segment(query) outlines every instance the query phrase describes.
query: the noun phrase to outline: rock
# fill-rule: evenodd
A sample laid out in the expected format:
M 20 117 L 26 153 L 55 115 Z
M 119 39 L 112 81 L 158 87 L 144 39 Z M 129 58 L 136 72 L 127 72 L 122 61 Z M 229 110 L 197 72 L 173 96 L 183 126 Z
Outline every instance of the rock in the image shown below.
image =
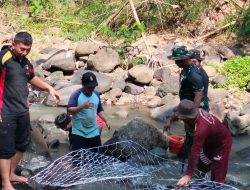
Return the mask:
M 173 76 L 169 77 L 167 81 L 162 83 L 159 87 L 156 94 L 157 95 L 161 97 L 163 97 L 169 93 L 171 93 L 177 95 L 179 92 L 179 82 L 178 77 L 171 77 Z
M 151 69 L 146 65 L 137 65 L 135 66 L 128 71 L 129 76 L 135 81 L 141 84 L 148 84 L 152 81 L 153 77 L 153 73 Z
M 220 88 L 215 89 L 211 88 L 209 88 L 208 93 L 209 100 L 212 102 L 221 102 L 224 98 L 228 97 L 228 91 L 224 89 Z
M 161 68 L 157 70 L 154 72 L 154 76 L 153 76 L 156 80 L 166 82 L 168 78 L 169 78 L 171 74 L 171 70 L 168 68 L 166 67 L 162 67 L 164 68 Z
M 47 77 L 45 78 L 46 82 L 53 86 L 59 81 L 62 80 L 64 80 L 64 76 L 62 71 L 57 71 L 55 72 L 54 72 Z
M 120 64 L 120 61 L 119 54 L 115 51 L 110 48 L 104 48 L 100 50 L 99 50 L 96 54 L 90 57 L 89 58 L 87 62 L 87 67 L 91 69 L 93 68 L 93 69 L 101 72 L 105 72 L 108 73 L 115 69 L 114 68 Z
M 113 82 L 112 89 L 116 89 L 117 88 L 121 89 L 122 92 L 125 88 L 126 84 L 126 83 L 124 79 L 122 79 L 118 80 L 120 79 L 116 80 Z
M 154 79 L 150 82 L 150 86 L 157 87 L 159 87 L 162 83 L 162 82 L 155 79 Z
M 162 99 L 158 96 L 154 96 L 149 102 L 148 101 L 146 105 L 148 106 L 146 107 L 153 108 L 157 107 L 159 103 L 161 100 Z
M 70 82 L 74 84 L 81 84 L 81 79 L 83 74 L 87 72 L 91 72 L 95 74 L 98 82 L 98 86 L 96 88 L 97 91 L 101 93 L 104 93 L 110 90 L 112 83 L 112 78 L 106 75 L 107 74 L 99 73 L 89 70 L 85 70 L 81 68 L 82 69 L 79 69 L 71 79 Z
M 216 76 L 217 74 L 217 73 L 216 69 L 210 66 L 208 66 L 204 65 L 203 67 L 207 74 L 209 78 L 212 77 Z
M 149 124 L 139 118 L 135 118 L 128 123 L 124 126 L 114 132 L 113 137 L 106 142 L 105 141 L 104 146 L 114 144 L 113 148 L 107 153 L 109 153 L 113 156 L 119 159 L 124 161 L 128 159 L 131 155 L 139 154 L 141 151 L 140 145 L 141 146 L 147 150 L 151 150 L 155 148 L 156 147 L 160 147 L 166 150 L 168 146 L 167 140 L 160 130 Z M 123 142 L 121 141 L 125 141 L 125 143 L 120 144 L 117 142 Z
M 116 112 L 116 115 L 120 118 L 127 118 L 128 116 L 128 111 L 124 110 L 120 110 Z
M 179 100 L 180 99 L 176 98 L 168 102 L 164 105 L 160 107 L 154 108 L 154 109 L 150 111 L 150 116 L 154 119 L 160 120 L 165 122 L 167 117 L 168 117 L 174 114 L 173 109 L 179 104 Z
M 156 92 L 156 89 L 152 86 L 148 86 L 150 87 L 146 86 L 144 87 L 145 91 L 144 89 L 144 94 L 150 96 L 155 96 Z
M 213 79 L 211 80 L 211 84 L 216 86 L 219 85 L 219 86 L 222 85 L 226 85 L 227 81 L 227 78 L 223 75 L 219 75 L 217 76 Z
M 83 87 L 81 86 L 83 85 L 73 85 L 66 87 L 59 90 L 58 91 L 62 98 L 61 101 L 57 104 L 60 106 L 66 106 L 68 105 L 68 101 L 71 94 L 76 90 Z M 50 94 L 46 102 L 46 105 L 50 106 L 54 106 L 55 105 L 55 101 L 53 97 Z
M 215 116 L 216 116 L 222 123 L 224 119 L 226 114 L 225 113 L 225 108 L 223 104 L 219 103 L 209 103 L 210 110 L 209 112 Z
M 107 99 L 111 99 L 113 101 L 117 100 L 115 99 L 121 96 L 122 94 L 122 90 L 118 88 L 114 88 L 116 89 L 113 89 L 108 92 L 106 97 L 104 98 Z
M 127 83 L 125 87 L 124 92 L 131 94 L 136 95 L 140 94 L 144 92 L 144 88 L 139 86 L 132 83 Z
M 218 48 L 218 53 L 222 56 L 223 60 L 226 60 L 231 58 L 235 56 L 234 52 L 226 46 L 223 45 Z
M 122 95 L 116 103 L 115 101 L 115 105 L 123 105 L 129 103 L 133 103 L 135 98 L 134 95 L 126 93 L 123 93 Z
M 54 123 L 55 117 L 54 115 L 50 114 L 46 114 L 44 115 L 43 115 L 37 120 L 41 123 Z
M 245 106 L 241 112 L 241 115 L 250 114 L 250 103 L 249 103 L 246 105 Z
M 76 47 L 75 52 L 76 57 L 80 57 L 85 56 L 87 55 L 96 53 L 99 49 L 100 46 L 96 43 L 92 42 L 80 41 L 82 42 L 78 42 Z

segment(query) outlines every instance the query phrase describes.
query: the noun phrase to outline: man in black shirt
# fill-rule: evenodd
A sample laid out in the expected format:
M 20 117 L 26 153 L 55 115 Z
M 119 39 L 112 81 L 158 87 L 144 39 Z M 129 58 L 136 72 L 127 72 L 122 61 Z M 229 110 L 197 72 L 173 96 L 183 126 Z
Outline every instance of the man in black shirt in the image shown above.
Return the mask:
M 26 32 L 18 32 L 14 38 L 12 45 L 9 49 L 5 49 L 0 52 L 0 173 L 2 180 L 2 184 L 3 190 L 15 190 L 11 184 L 11 181 L 26 182 L 29 180 L 24 177 L 15 175 L 15 171 L 16 167 L 23 155 L 30 140 L 30 126 L 29 107 L 28 96 L 29 92 L 28 87 L 28 83 L 43 90 L 47 90 L 58 102 L 61 98 L 58 92 L 53 89 L 50 85 L 42 81 L 41 79 L 34 75 L 34 69 L 32 65 L 26 57 L 29 53 L 31 49 L 33 40 L 31 35 Z

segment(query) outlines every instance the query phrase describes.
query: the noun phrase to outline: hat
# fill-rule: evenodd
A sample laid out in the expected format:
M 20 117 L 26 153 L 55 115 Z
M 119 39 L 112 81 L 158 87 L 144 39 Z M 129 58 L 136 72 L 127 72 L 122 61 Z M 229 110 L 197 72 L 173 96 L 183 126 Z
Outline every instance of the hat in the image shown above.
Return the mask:
M 201 56 L 201 51 L 196 49 L 191 49 L 193 50 L 189 50 L 187 54 L 188 57 L 190 58 L 194 58 L 200 61 L 204 60 L 204 58 L 205 57 Z
M 82 84 L 87 87 L 94 87 L 98 86 L 98 83 L 95 75 L 91 72 L 87 72 L 82 75 L 82 79 L 80 80 L 82 80 Z
M 176 109 L 175 115 L 180 119 L 195 119 L 198 113 L 198 108 L 196 108 L 194 107 L 194 103 L 192 101 L 185 99 L 183 100 L 179 103 L 179 104 Z
M 71 121 L 71 116 L 67 113 L 62 113 L 60 114 L 56 117 L 54 122 L 57 127 L 64 130 L 68 127 L 67 126 Z
M 185 55 L 188 53 L 187 47 L 186 49 L 186 46 L 176 46 L 178 47 L 174 47 L 172 50 L 172 55 L 167 57 L 172 60 L 183 60 L 189 58 L 189 57 Z

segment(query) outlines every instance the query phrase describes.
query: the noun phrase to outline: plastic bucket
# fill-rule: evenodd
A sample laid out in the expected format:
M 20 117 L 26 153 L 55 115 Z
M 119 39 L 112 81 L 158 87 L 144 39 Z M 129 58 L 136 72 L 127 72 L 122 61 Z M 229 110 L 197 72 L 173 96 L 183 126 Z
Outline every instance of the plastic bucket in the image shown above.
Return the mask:
M 182 148 L 184 144 L 184 137 L 180 135 L 170 135 L 168 136 L 169 142 L 169 151 L 174 154 L 178 154 Z

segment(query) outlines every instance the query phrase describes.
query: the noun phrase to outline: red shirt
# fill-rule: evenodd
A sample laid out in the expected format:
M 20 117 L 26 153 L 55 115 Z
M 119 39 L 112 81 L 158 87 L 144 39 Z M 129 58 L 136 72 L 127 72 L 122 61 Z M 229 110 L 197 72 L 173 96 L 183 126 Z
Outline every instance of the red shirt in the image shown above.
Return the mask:
M 199 159 L 201 150 L 203 149 L 204 154 L 211 160 L 216 155 L 222 152 L 224 148 L 224 146 L 232 137 L 229 131 L 216 117 L 201 109 L 199 109 L 199 112 L 196 118 L 195 122 L 196 126 L 194 134 L 193 144 L 191 150 L 191 154 L 189 158 L 188 166 L 187 168 L 186 175 L 192 176 L 193 171 Z

